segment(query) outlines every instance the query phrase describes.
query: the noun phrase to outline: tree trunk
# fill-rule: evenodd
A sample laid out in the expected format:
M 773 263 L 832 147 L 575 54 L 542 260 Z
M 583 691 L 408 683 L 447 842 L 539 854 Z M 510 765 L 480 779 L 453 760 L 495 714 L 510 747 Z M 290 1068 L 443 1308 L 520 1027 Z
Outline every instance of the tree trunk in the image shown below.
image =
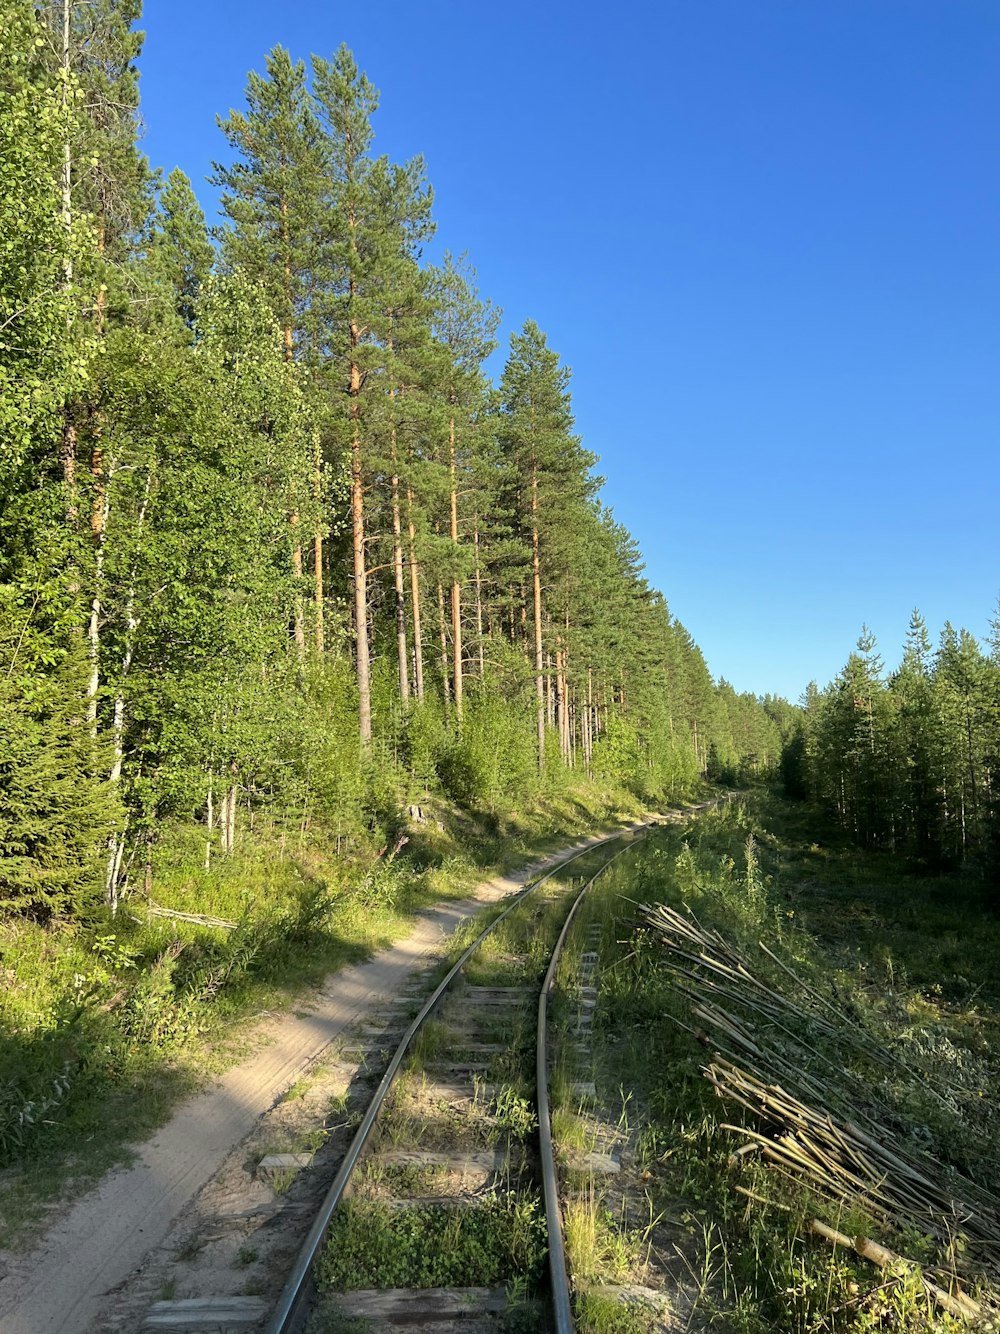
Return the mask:
M 587 681 L 587 705 L 585 717 L 584 738 L 585 764 L 588 776 L 592 776 L 593 743 L 593 669 L 588 666 Z
M 461 615 L 461 592 L 458 578 L 454 577 L 451 586 L 451 617 L 454 696 L 456 723 L 461 726 L 463 707 L 463 669 Z M 457 554 L 458 540 L 457 485 L 457 472 L 455 418 L 452 414 L 449 420 L 450 521 L 450 537 Z
M 476 593 L 475 600 L 476 622 L 480 679 L 485 679 L 485 654 L 481 573 L 480 558 L 479 529 L 477 517 L 474 533 L 475 567 L 475 587 Z
M 422 648 L 419 571 L 416 555 L 416 537 L 413 513 L 414 498 L 412 489 L 408 484 L 407 492 L 409 563 L 414 649 L 414 667 L 415 691 L 418 701 L 424 701 L 424 682 Z
M 568 708 L 569 745 L 569 762 L 571 768 L 576 769 L 578 742 L 578 710 L 576 689 L 571 692 Z
M 91 519 L 91 532 L 95 550 L 94 581 L 87 631 L 88 655 L 90 666 L 86 691 L 86 719 L 92 735 L 97 735 L 98 696 L 100 685 L 100 638 L 104 571 L 106 555 L 106 534 L 110 503 L 108 478 L 104 477 L 103 456 L 100 446 L 95 446 L 92 452 L 91 470 L 97 481 Z
M 238 788 L 236 782 L 232 783 L 223 799 L 223 803 L 220 820 L 222 826 L 223 850 L 227 856 L 233 854 L 235 843 L 236 811 Z
M 62 0 L 62 29 L 61 40 L 62 90 L 61 98 L 63 113 L 68 116 L 69 92 L 72 69 L 71 28 L 72 0 Z M 63 144 L 60 185 L 62 218 L 68 238 L 72 230 L 72 147 L 68 132 Z M 72 258 L 68 247 L 63 263 L 65 288 L 69 291 L 73 278 Z
M 402 537 L 399 491 L 399 478 L 395 471 L 396 457 L 396 437 L 393 429 L 391 448 L 393 471 L 391 478 L 391 507 L 393 542 L 393 562 L 399 687 L 401 699 L 405 705 L 409 698 L 409 678 L 405 607 Z
M 300 518 L 298 511 L 294 509 L 289 516 L 289 523 L 293 534 L 292 557 L 293 573 L 296 583 L 296 590 L 294 606 L 294 639 L 298 656 L 302 660 L 305 650 L 305 632 L 303 599 L 302 595 L 303 561 L 301 539 L 299 534 Z
M 206 836 L 204 866 L 206 872 L 210 871 L 214 824 L 214 795 L 211 774 L 210 777 L 206 806 Z
M 566 658 L 565 649 L 556 649 L 556 699 L 557 703 L 560 749 L 564 762 L 569 766 L 570 758 L 570 738 L 568 692 L 565 666 Z
M 71 528 L 75 528 L 77 517 L 76 488 L 76 468 L 77 434 L 75 425 L 67 414 L 64 420 L 60 450 L 60 459 L 66 494 L 66 506 L 67 518 Z M 63 144 L 60 185 L 62 218 L 67 238 L 67 248 L 63 263 L 64 290 L 69 293 L 73 280 L 73 266 L 69 243 L 72 230 L 72 148 L 68 132 Z M 68 104 L 71 69 L 71 0 L 62 0 L 62 106 L 64 114 L 68 114 Z M 71 316 L 67 312 L 67 327 L 71 322 Z
M 399 480 L 397 466 L 397 436 L 394 418 L 390 427 L 390 445 L 391 475 L 390 482 L 392 538 L 392 557 L 394 580 L 399 692 L 404 707 L 409 698 L 409 670 L 406 631 L 401 518 L 400 509 Z M 390 413 L 394 411 L 397 392 L 395 385 L 389 384 Z M 393 340 L 389 337 L 387 344 L 389 352 L 393 351 Z
M 545 748 L 545 709 L 543 657 L 539 537 L 538 522 L 538 485 L 537 468 L 533 463 L 531 479 L 532 561 L 534 632 L 534 658 L 536 682 L 536 699 L 538 762 L 540 771 L 544 768 Z
M 351 498 L 355 633 L 356 639 L 356 673 L 359 701 L 359 727 L 361 744 L 365 750 L 370 749 L 372 736 L 370 672 L 370 659 L 367 618 L 367 577 L 365 548 L 363 474 L 360 414 L 361 369 L 353 359 L 350 368 L 350 382 L 352 435 L 351 442 Z M 356 324 L 351 323 L 351 340 L 353 348 L 361 340 Z
M 348 326 L 350 350 L 349 388 L 351 432 L 351 502 L 354 587 L 354 612 L 356 643 L 356 674 L 359 702 L 359 731 L 362 748 L 370 751 L 372 736 L 370 661 L 367 615 L 367 577 L 365 547 L 361 404 L 362 376 L 356 353 L 362 338 L 362 331 L 355 317 L 354 304 L 357 298 L 356 280 L 358 259 L 356 231 L 357 223 L 353 208 L 349 208 L 347 218 L 350 233 L 351 265 L 348 289 L 350 316 Z
M 439 582 L 437 586 L 438 616 L 443 697 L 446 719 L 450 714 L 451 694 L 449 668 L 449 657 L 447 639 L 447 626 L 443 585 Z
M 108 855 L 105 872 L 106 896 L 112 916 L 116 915 L 119 899 L 119 890 L 122 862 L 128 821 L 126 816 L 125 826 L 119 835 L 117 830 L 111 835 L 108 845 Z
M 322 506 L 322 449 L 319 429 L 315 429 L 313 435 L 314 454 L 313 463 L 313 496 L 317 513 L 316 526 L 314 534 L 314 587 L 315 641 L 317 651 L 321 656 L 325 648 L 324 584 L 323 565 L 323 540 L 319 517 Z

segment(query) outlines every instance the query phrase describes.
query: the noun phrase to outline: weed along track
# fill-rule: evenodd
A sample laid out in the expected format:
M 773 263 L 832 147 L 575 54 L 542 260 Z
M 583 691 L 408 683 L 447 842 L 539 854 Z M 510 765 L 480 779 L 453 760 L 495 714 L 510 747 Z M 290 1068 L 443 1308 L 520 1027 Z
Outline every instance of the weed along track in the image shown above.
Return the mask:
M 455 934 L 452 952 L 428 998 L 402 997 L 384 1030 L 363 1035 L 358 1044 L 370 1075 L 381 1076 L 374 1092 L 362 1100 L 355 1083 L 341 1096 L 342 1121 L 357 1127 L 341 1153 L 333 1143 L 325 1150 L 327 1179 L 336 1171 L 298 1254 L 284 1265 L 287 1279 L 277 1301 L 266 1295 L 280 1285 L 272 1273 L 262 1292 L 235 1299 L 173 1300 L 170 1293 L 148 1307 L 143 1329 L 263 1329 L 268 1334 L 330 1334 L 348 1328 L 426 1327 L 433 1330 L 572 1329 L 549 1125 L 545 1031 L 547 1001 L 569 914 L 605 868 L 636 842 L 630 833 L 609 837 L 573 855 L 514 895 L 483 929 L 479 921 Z M 297 1187 L 306 1156 L 271 1165 Z

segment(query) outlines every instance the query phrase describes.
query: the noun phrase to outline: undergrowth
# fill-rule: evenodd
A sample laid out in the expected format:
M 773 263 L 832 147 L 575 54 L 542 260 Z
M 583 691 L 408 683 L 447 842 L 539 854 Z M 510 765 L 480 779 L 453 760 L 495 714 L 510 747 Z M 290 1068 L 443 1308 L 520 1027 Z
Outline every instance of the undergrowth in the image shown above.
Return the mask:
M 247 1046 L 249 1020 L 287 1009 L 299 995 L 344 964 L 367 957 L 403 933 L 414 912 L 443 897 L 464 895 L 489 871 L 505 869 L 596 825 L 635 815 L 635 802 L 623 793 L 567 783 L 518 817 L 483 817 L 433 798 L 423 809 L 423 820 L 407 825 L 398 810 L 385 815 L 382 826 L 350 849 L 316 823 L 258 819 L 254 829 L 244 828 L 232 857 L 215 856 L 206 871 L 203 831 L 189 826 L 167 831 L 153 854 L 149 891 L 126 894 L 115 917 L 102 912 L 85 921 L 10 919 L 0 924 L 0 1245 L 28 1239 L 52 1196 L 79 1188 L 128 1154 L 128 1146 L 149 1133 L 209 1074 L 238 1059 Z M 226 920 L 228 928 L 156 914 L 156 909 Z
M 544 1212 L 538 1198 L 521 1194 L 494 1195 L 473 1208 L 431 1208 L 393 1209 L 378 1201 L 348 1200 L 335 1216 L 316 1271 L 318 1287 L 339 1291 L 372 1288 L 420 1288 L 458 1286 L 491 1286 L 518 1275 L 531 1284 L 538 1282 L 546 1256 Z
M 955 878 L 932 880 L 911 875 L 900 864 L 845 848 L 821 846 L 793 807 L 761 796 L 710 810 L 682 830 L 664 830 L 599 885 L 576 932 L 578 950 L 588 923 L 600 925 L 600 1002 L 595 1023 L 598 1086 L 631 1092 L 631 1134 L 638 1170 L 659 1219 L 650 1239 L 673 1291 L 684 1295 L 688 1327 L 730 1330 L 743 1334 L 861 1334 L 878 1329 L 921 1331 L 969 1328 L 931 1305 L 920 1281 L 920 1267 L 948 1261 L 928 1237 L 812 1196 L 807 1188 L 750 1159 L 731 1160 L 736 1141 L 719 1127 L 743 1114 L 714 1095 L 700 1068 L 710 1059 L 687 1001 L 678 996 L 661 945 L 638 921 L 637 904 L 663 902 L 694 915 L 703 928 L 717 930 L 754 961 L 755 972 L 777 991 L 790 986 L 788 975 L 759 949 L 761 939 L 797 976 L 894 1057 L 893 1069 L 871 1077 L 870 1092 L 895 1134 L 996 1193 L 1000 1190 L 995 1151 L 1000 1005 L 994 962 L 1000 955 L 1000 923 L 985 911 L 978 887 Z M 810 1234 L 810 1219 L 819 1218 L 842 1233 L 872 1237 L 916 1263 L 882 1271 Z M 843 1059 L 814 1035 L 818 1060 L 810 1075 L 828 1089 L 833 1113 L 849 1117 L 848 1080 L 836 1081 L 823 1059 Z M 975 1286 L 989 1312 L 991 1288 L 984 1278 Z M 606 1327 L 583 1317 L 583 1329 Z

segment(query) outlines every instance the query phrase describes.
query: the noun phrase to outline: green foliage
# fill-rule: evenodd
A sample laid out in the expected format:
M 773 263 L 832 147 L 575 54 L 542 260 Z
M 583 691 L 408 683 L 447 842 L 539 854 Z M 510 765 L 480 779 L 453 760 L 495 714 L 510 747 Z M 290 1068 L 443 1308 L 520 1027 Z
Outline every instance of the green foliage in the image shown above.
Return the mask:
M 997 844 L 997 810 L 992 795 L 1000 747 L 1000 659 L 995 652 L 988 658 L 970 634 L 945 625 L 937 652 L 933 654 L 923 617 L 914 611 L 900 669 L 886 677 L 867 631 L 837 679 L 823 691 L 810 689 L 801 730 L 785 743 L 786 786 L 797 795 L 814 795 L 856 841 L 865 846 L 894 848 L 912 856 L 919 868 L 930 871 L 973 865 L 986 877 L 992 872 Z
M 11 670 L 0 676 L 0 912 L 26 914 L 38 918 L 67 915 L 86 916 L 101 899 L 109 838 L 117 812 L 108 785 L 93 781 L 101 751 L 80 715 L 80 684 L 83 674 L 78 654 L 69 655 L 52 674 L 36 676 L 29 684 L 16 670 L 15 648 L 8 657 Z
M 169 314 L 176 317 L 184 329 L 191 331 L 195 324 L 200 295 L 213 267 L 215 251 L 209 238 L 204 217 L 187 177 L 175 167 L 160 192 L 148 258 L 150 276 L 154 289 L 162 293 Z
M 534 733 L 535 722 L 530 688 L 516 662 L 510 659 L 506 676 L 501 676 L 499 666 L 493 675 L 470 690 L 462 730 L 442 750 L 439 761 L 439 771 L 445 791 L 457 802 L 498 815 L 506 813 L 520 805 L 537 788 L 538 780 Z
M 59 80 L 44 67 L 45 33 L 32 4 L 8 0 L 0 14 L 0 214 L 3 229 L 0 244 L 0 494 L 7 498 L 16 481 L 29 482 L 20 470 L 35 459 L 40 442 L 49 443 L 56 435 L 65 396 L 78 381 L 85 359 L 84 350 L 68 332 L 72 317 L 72 293 L 66 278 L 80 258 L 85 239 L 63 221 L 58 180 L 63 144 L 79 112 L 80 96 L 74 80 Z
M 375 1201 L 347 1200 L 333 1218 L 324 1251 L 317 1263 L 317 1282 L 321 1289 L 342 1291 L 378 1287 L 439 1287 L 490 1286 L 518 1276 L 534 1284 L 540 1277 L 546 1254 L 544 1212 L 539 1201 L 501 1193 L 473 1209 L 416 1209 L 392 1210 Z

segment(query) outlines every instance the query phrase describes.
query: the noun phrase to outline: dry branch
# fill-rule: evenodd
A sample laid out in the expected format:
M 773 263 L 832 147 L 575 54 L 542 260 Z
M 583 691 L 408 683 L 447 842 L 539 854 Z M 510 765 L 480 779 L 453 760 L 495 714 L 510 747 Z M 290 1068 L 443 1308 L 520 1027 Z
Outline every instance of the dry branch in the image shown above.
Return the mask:
M 761 949 L 796 986 L 799 995 L 793 1000 L 755 976 L 750 962 L 716 930 L 707 930 L 695 919 L 663 905 L 640 909 L 644 921 L 664 946 L 678 993 L 688 1001 L 698 1025 L 694 1034 L 713 1054 L 702 1070 L 718 1097 L 743 1109 L 750 1125 L 722 1124 L 722 1129 L 742 1141 L 729 1160 L 735 1167 L 750 1153 L 841 1207 L 859 1207 L 888 1226 L 913 1226 L 949 1251 L 956 1235 L 964 1237 L 970 1261 L 996 1273 L 1000 1264 L 1000 1203 L 983 1187 L 916 1150 L 896 1132 L 900 1113 L 877 1098 L 869 1080 L 849 1063 L 860 1055 L 877 1069 L 903 1071 L 915 1083 L 919 1077 L 885 1044 L 851 1021 L 762 944 Z M 971 1299 L 951 1296 L 928 1279 L 921 1281 L 942 1308 L 968 1318 Z M 879 1253 L 898 1261 L 894 1253 L 867 1241 L 867 1259 Z
M 230 921 L 209 916 L 168 909 L 150 902 L 146 905 L 149 915 L 188 922 L 193 924 L 230 930 L 235 930 L 238 924 Z
M 904 1266 L 911 1271 L 920 1269 L 915 1263 L 904 1258 L 887 1248 L 863 1236 L 853 1238 L 830 1227 L 817 1219 L 813 1219 L 810 1226 L 812 1231 L 834 1245 L 849 1249 L 881 1268 Z M 958 1289 L 950 1293 L 941 1288 L 920 1271 L 919 1276 L 924 1288 L 932 1299 L 941 1309 L 958 1318 L 968 1320 L 977 1318 L 981 1313 L 980 1305 Z

